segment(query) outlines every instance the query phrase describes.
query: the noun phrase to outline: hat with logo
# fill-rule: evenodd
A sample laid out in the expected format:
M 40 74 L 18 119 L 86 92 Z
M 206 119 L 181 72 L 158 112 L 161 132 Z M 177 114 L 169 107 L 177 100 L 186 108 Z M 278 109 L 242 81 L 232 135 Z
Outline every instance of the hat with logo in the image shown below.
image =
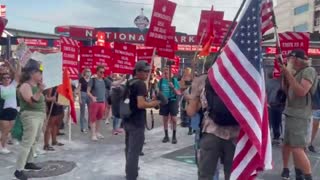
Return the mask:
M 306 60 L 308 60 L 308 57 L 306 55 L 304 50 L 302 49 L 296 49 L 292 50 L 289 54 L 288 57 L 293 57 L 300 58 Z
M 137 72 L 142 71 L 150 71 L 151 67 L 150 66 L 147 62 L 143 60 L 140 60 L 136 62 L 134 70 Z

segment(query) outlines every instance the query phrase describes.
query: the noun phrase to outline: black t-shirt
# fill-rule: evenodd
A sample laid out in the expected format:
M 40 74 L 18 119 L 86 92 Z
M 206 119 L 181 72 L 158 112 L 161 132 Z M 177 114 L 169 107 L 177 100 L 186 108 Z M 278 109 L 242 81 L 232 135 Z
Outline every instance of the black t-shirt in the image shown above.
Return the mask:
M 88 82 L 84 79 L 86 78 L 81 77 L 79 81 L 79 82 L 81 85 L 81 92 L 87 92 Z
M 129 95 L 130 102 L 130 106 L 131 112 L 133 112 L 128 122 L 134 124 L 136 127 L 143 128 L 145 127 L 146 117 L 146 109 L 139 109 L 137 106 L 137 98 L 138 96 L 142 96 L 146 97 L 147 95 L 147 88 L 145 83 L 141 80 L 140 80 L 136 82 L 130 87 L 130 97 Z

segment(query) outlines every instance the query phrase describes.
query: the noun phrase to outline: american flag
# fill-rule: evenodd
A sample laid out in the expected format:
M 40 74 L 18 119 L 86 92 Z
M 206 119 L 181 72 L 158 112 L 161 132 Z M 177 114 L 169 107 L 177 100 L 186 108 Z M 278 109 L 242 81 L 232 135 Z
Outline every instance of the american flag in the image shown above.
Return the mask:
M 262 23 L 261 27 L 262 35 L 263 35 L 270 29 L 275 26 L 274 19 L 273 2 L 272 0 L 262 0 L 261 14 Z
M 231 38 L 226 45 L 217 60 L 208 73 L 209 80 L 212 86 L 230 111 L 240 124 L 241 129 L 236 146 L 236 150 L 234 156 L 231 179 L 245 180 L 250 179 L 255 175 L 257 170 L 272 169 L 272 153 L 269 128 L 267 105 L 266 99 L 264 73 L 262 59 L 262 50 L 261 45 L 263 20 L 260 15 L 263 10 L 263 4 L 267 1 L 261 0 L 249 0 L 244 8 L 244 12 Z

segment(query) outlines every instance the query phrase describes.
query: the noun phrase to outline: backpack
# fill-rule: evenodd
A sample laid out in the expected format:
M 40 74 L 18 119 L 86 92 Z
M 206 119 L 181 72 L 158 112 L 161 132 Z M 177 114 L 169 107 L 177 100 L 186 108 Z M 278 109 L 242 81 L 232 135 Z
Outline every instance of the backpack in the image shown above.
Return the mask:
M 205 95 L 207 100 L 208 106 L 206 110 L 207 111 L 209 116 L 217 125 L 222 126 L 233 126 L 238 125 L 238 122 L 237 121 L 228 109 L 212 87 L 210 83 L 208 78 L 207 77 L 205 84 Z
M 122 119 L 126 119 L 130 118 L 131 114 L 130 103 L 130 89 L 134 83 L 135 83 L 141 80 L 138 79 L 131 79 L 126 82 L 126 84 L 122 90 L 124 92 L 121 92 L 122 96 L 121 94 L 120 109 L 120 118 Z

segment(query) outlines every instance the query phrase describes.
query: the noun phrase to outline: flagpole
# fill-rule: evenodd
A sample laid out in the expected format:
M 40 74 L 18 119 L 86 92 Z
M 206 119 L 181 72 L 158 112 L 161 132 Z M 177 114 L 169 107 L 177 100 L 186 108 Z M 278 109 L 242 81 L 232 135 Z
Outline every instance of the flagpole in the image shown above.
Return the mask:
M 204 73 L 205 69 L 206 59 L 207 61 L 207 57 L 206 55 L 203 61 L 202 69 L 202 73 Z
M 278 63 L 279 62 L 282 66 L 284 61 L 282 55 L 282 51 L 280 47 L 280 41 L 278 31 L 278 25 L 277 27 L 275 16 L 274 11 L 272 11 L 272 19 L 274 26 L 274 31 L 276 32 L 274 32 L 276 40 L 276 49 L 277 49 L 279 53 L 279 57 L 277 59 Z
M 195 64 L 197 54 L 199 54 L 197 53 L 201 51 L 197 50 L 196 50 L 193 58 L 191 68 L 192 66 L 192 77 L 194 77 L 195 71 L 195 66 L 196 62 Z M 204 36 L 206 32 L 206 31 L 205 29 L 202 33 L 199 44 L 198 43 L 198 47 L 201 46 Z
M 71 134 L 72 132 L 71 129 L 72 131 L 71 127 L 72 123 L 71 125 L 70 114 L 70 105 L 69 103 L 68 111 L 68 115 L 67 119 L 69 127 L 68 126 L 69 135 L 68 139 L 70 143 L 71 141 Z
M 217 59 L 220 54 L 222 49 L 225 45 L 227 40 L 230 35 L 231 32 L 232 34 L 232 30 L 242 10 L 246 2 L 246 0 L 243 0 L 241 5 L 238 10 L 236 15 L 233 20 L 232 23 L 229 28 L 226 35 L 225 35 L 223 40 L 219 47 L 219 48 L 217 52 L 214 57 L 213 61 L 213 65 L 215 63 Z
M 156 51 L 156 48 L 154 48 L 151 61 L 151 68 L 148 75 L 147 82 L 147 88 L 149 91 L 149 83 L 152 71 L 154 63 L 154 59 Z

